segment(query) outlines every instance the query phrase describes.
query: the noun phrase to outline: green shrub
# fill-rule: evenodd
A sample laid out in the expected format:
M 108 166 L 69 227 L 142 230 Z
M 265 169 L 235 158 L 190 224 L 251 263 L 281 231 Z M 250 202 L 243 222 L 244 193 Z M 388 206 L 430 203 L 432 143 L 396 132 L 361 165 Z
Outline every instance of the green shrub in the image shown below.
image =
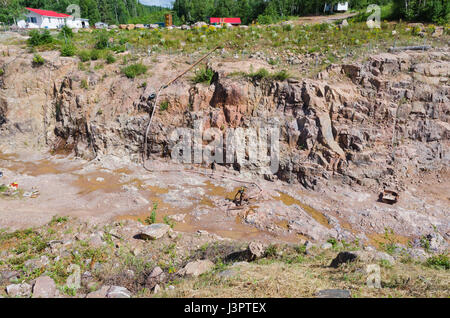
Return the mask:
M 61 29 L 59 33 L 59 37 L 62 38 L 73 38 L 74 34 L 71 28 L 66 25 L 64 25 Z
M 36 66 L 40 66 L 44 64 L 45 62 L 44 58 L 40 55 L 39 54 L 35 54 L 33 58 L 33 65 Z
M 426 262 L 426 265 L 431 267 L 448 270 L 450 269 L 450 264 L 449 260 L 448 255 L 440 254 L 442 255 L 438 255 L 428 258 Z
M 100 51 L 95 49 L 93 49 L 90 53 L 90 59 L 93 60 L 98 60 L 100 57 Z
M 282 70 L 270 76 L 272 79 L 280 81 L 283 81 L 289 78 L 290 76 L 290 75 L 286 70 Z
M 201 68 L 197 70 L 193 79 L 194 83 L 205 83 L 210 84 L 214 75 L 214 71 L 211 69 L 205 68 Z
M 249 74 L 249 77 L 253 79 L 254 80 L 262 80 L 260 79 L 268 78 L 270 75 L 269 71 L 263 68 L 262 68 L 257 71 L 257 72 Z
M 146 73 L 147 71 L 147 67 L 141 63 L 137 63 L 124 67 L 121 72 L 129 78 L 135 78 L 135 77 Z
M 61 54 L 61 56 L 67 57 L 74 56 L 76 52 L 76 48 L 72 43 L 68 43 L 63 45 L 62 46 L 60 50 Z
M 44 30 L 42 33 L 37 30 L 31 30 L 29 34 L 28 45 L 32 46 L 36 46 L 46 44 L 52 43 L 53 42 L 53 38 L 51 35 L 49 30 Z
M 104 49 L 108 47 L 108 34 L 104 32 L 103 32 L 98 35 L 95 46 L 96 49 Z
M 163 101 L 160 105 L 160 110 L 162 111 L 166 111 L 169 107 L 169 102 L 167 101 Z
M 106 61 L 108 64 L 112 64 L 116 62 L 116 58 L 114 56 L 110 51 L 106 56 Z
M 89 86 L 87 81 L 86 79 L 82 79 L 81 82 L 80 86 L 82 87 L 80 88 L 87 89 L 88 89 Z
M 1 67 L 0 69 L 0 75 L 1 77 L 4 73 L 4 71 Z
M 79 52 L 78 55 L 81 61 L 84 62 L 89 61 L 91 59 L 91 55 L 89 51 L 87 50 L 83 50 Z
M 157 203 L 154 203 L 152 211 L 150 216 L 145 219 L 145 223 L 150 225 L 156 223 L 156 213 L 158 205 Z

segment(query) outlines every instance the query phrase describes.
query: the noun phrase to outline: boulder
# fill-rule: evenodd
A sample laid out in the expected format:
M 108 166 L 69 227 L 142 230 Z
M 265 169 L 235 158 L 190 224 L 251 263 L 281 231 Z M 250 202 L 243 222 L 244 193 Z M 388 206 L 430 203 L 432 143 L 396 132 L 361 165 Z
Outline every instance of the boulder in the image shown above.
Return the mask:
M 111 286 L 102 286 L 99 290 L 92 292 L 86 295 L 86 298 L 106 298 L 109 290 Z
M 321 290 L 316 294 L 317 298 L 351 298 L 351 293 L 349 290 L 335 289 L 328 289 L 324 290 Z
M 177 273 L 181 276 L 192 276 L 196 277 L 209 271 L 214 268 L 214 263 L 208 260 L 197 260 L 199 261 L 190 262 L 181 270 Z
M 32 287 L 30 284 L 26 283 L 21 283 L 23 284 L 12 284 L 7 286 L 6 289 L 7 294 L 11 297 L 28 297 L 31 295 Z
M 169 231 L 170 227 L 170 226 L 166 224 L 156 223 L 142 228 L 141 232 L 136 235 L 135 238 L 146 240 L 154 240 L 158 239 L 162 237 Z
M 266 248 L 265 245 L 259 242 L 251 242 L 248 247 L 249 256 L 249 260 L 254 260 L 263 257 L 265 253 Z
M 107 298 L 131 298 L 131 294 L 126 288 L 119 286 L 111 286 L 106 295 Z
M 146 287 L 150 289 L 151 289 L 155 288 L 158 284 L 164 282 L 166 276 L 162 269 L 158 266 L 156 267 L 155 267 L 147 278 L 146 281 Z
M 38 278 L 37 278 L 35 283 L 33 287 L 33 298 L 53 298 L 56 296 L 57 288 L 56 290 L 56 285 L 53 279 L 48 276 L 42 276 Z

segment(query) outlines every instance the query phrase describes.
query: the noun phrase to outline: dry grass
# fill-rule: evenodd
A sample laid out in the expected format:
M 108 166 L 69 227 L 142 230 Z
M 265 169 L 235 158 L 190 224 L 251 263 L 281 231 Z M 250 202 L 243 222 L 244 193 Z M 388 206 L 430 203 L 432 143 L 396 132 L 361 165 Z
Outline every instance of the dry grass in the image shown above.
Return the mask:
M 278 261 L 267 264 L 252 263 L 228 268 L 236 272 L 235 277 L 221 278 L 218 271 L 195 278 L 182 280 L 175 283 L 175 290 L 157 295 L 163 297 L 228 297 L 233 298 L 244 297 L 283 297 L 314 297 L 319 290 L 326 289 L 349 289 L 354 297 L 449 297 L 448 287 L 450 283 L 450 277 L 448 271 L 431 269 L 421 264 L 406 264 L 398 263 L 389 268 L 381 267 L 381 289 L 371 288 L 366 285 L 367 275 L 365 271 L 366 264 L 358 263 L 345 265 L 337 269 L 327 267 L 336 253 L 331 251 L 317 257 L 307 257 L 304 263 L 288 264 Z

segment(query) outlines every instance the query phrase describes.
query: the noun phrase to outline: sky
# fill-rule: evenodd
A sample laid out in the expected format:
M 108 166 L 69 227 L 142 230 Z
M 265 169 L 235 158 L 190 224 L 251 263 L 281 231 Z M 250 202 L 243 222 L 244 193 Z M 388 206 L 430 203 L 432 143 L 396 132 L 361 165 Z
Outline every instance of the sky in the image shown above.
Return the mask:
M 171 7 L 173 0 L 140 0 L 141 3 L 145 5 L 153 5 L 158 6 Z

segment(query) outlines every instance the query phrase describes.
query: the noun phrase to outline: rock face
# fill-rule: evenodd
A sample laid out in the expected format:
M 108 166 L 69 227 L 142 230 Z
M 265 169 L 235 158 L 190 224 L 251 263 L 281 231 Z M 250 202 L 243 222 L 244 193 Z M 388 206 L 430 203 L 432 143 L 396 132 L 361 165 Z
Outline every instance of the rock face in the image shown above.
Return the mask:
M 57 288 L 56 290 L 56 285 L 53 279 L 48 276 L 42 276 L 38 278 L 37 278 L 35 283 L 33 287 L 33 298 L 52 298 L 56 296 Z
M 158 239 L 162 237 L 169 231 L 170 227 L 167 224 L 163 224 L 159 223 L 157 224 L 153 224 L 145 227 L 141 229 L 140 233 L 139 233 L 135 236 L 140 239 L 147 240 L 153 240 Z
M 190 262 L 181 270 L 180 270 L 178 274 L 182 276 L 193 276 L 195 277 L 205 273 L 209 271 L 214 268 L 214 263 L 208 260 L 199 260 L 194 262 Z
M 376 187 L 406 178 L 406 170 L 411 172 L 448 166 L 450 158 L 444 152 L 450 138 L 449 115 L 449 101 L 450 89 L 448 85 L 449 57 L 447 52 L 403 52 L 372 55 L 365 64 L 332 65 L 313 79 L 278 81 L 253 81 L 228 77 L 229 64 L 213 63 L 208 66 L 216 72 L 211 86 L 181 82 L 164 90 L 164 97 L 170 105 L 170 114 L 157 116 L 150 130 L 148 153 L 169 157 L 174 143 L 169 137 L 174 130 L 181 127 L 194 128 L 194 120 L 201 119 L 204 129 L 211 128 L 225 129 L 241 127 L 278 126 L 280 131 L 280 165 L 276 176 L 281 180 L 316 189 L 331 176 L 349 184 L 356 183 Z M 39 87 L 45 81 L 43 72 L 34 72 L 29 57 L 0 57 L 0 64 L 6 64 L 0 99 L 0 135 L 6 140 L 18 140 L 26 135 L 36 143 L 72 151 L 77 155 L 88 159 L 108 153 L 138 161 L 142 151 L 142 143 L 149 113 L 154 108 L 151 96 L 165 74 L 164 65 L 159 66 L 144 92 L 131 81 L 119 76 L 108 76 L 105 80 L 92 73 L 88 78 L 89 91 L 80 86 L 86 74 L 76 70 L 77 60 L 70 58 L 61 58 L 53 53 L 46 53 L 45 59 L 52 62 L 53 86 Z M 227 165 L 232 168 L 266 175 L 261 162 L 243 162 Z M 399 141 L 395 153 L 396 160 L 392 161 L 392 141 Z M 244 70 L 248 63 L 240 65 L 236 62 L 232 69 Z M 25 80 L 35 86 L 21 89 L 21 83 Z M 23 118 L 24 106 L 30 114 L 29 120 Z M 402 105 L 394 101 L 405 100 Z M 16 76 L 26 71 L 22 78 Z

